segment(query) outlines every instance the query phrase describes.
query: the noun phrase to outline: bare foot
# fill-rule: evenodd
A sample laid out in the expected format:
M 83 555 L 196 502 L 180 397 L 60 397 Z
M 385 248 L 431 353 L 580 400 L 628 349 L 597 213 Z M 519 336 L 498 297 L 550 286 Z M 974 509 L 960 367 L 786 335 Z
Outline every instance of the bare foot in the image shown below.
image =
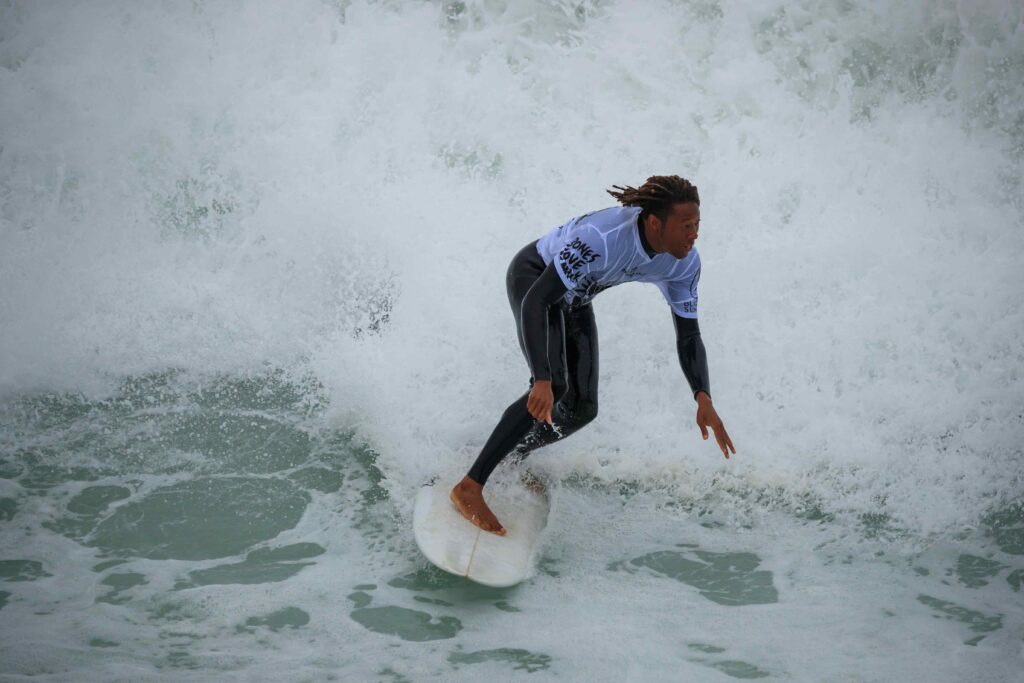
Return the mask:
M 506 535 L 506 530 L 500 523 L 484 501 L 482 494 L 483 486 L 466 476 L 451 490 L 450 497 L 451 501 L 463 516 L 472 523 L 482 529 L 502 536 Z

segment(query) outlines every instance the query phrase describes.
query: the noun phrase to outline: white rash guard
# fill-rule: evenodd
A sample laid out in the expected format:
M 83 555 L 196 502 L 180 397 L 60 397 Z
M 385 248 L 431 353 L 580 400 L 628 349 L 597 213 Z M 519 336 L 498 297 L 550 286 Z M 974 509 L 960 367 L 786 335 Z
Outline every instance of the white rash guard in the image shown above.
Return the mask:
M 587 305 L 596 294 L 610 287 L 626 282 L 647 282 L 657 285 L 676 316 L 697 319 L 697 290 L 701 269 L 700 257 L 695 246 L 683 260 L 664 252 L 649 258 L 640 241 L 638 219 L 641 208 L 618 206 L 578 216 L 545 234 L 537 243 L 537 250 L 547 266 L 555 259 L 558 274 L 568 290 L 563 301 L 569 308 Z

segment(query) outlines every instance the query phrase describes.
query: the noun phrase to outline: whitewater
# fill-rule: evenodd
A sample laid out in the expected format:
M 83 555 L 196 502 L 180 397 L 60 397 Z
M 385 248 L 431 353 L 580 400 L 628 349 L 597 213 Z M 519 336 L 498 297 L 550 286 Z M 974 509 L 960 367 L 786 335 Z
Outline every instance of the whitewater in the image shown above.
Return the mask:
M 1024 10 L 1016 0 L 558 0 L 67 2 L 3 2 L 0 27 L 0 679 L 58 681 L 363 681 L 578 680 L 1017 681 L 1024 666 Z M 572 216 L 615 204 L 604 191 L 658 174 L 681 174 L 701 189 L 701 319 L 715 405 L 738 451 L 729 461 L 698 433 L 693 400 L 676 358 L 671 314 L 655 288 L 633 283 L 602 292 L 594 302 L 601 349 L 600 416 L 583 431 L 531 455 L 528 464 L 552 486 L 553 508 L 531 579 L 512 589 L 488 589 L 433 569 L 417 551 L 411 532 L 412 499 L 429 478 L 457 481 L 528 378 L 503 287 L 508 262 L 521 247 Z M 503 464 L 488 486 L 505 486 L 518 471 Z

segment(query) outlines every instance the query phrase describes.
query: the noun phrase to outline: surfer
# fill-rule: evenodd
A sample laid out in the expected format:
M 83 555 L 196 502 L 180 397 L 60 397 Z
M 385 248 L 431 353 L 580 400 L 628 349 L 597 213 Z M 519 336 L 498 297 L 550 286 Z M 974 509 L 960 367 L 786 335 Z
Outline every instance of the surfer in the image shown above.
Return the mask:
M 530 389 L 507 408 L 466 476 L 453 488 L 449 497 L 464 517 L 484 530 L 504 536 L 505 529 L 484 501 L 482 489 L 496 465 L 512 451 L 520 460 L 533 450 L 570 435 L 597 417 L 598 347 L 596 326 L 591 301 L 596 294 L 614 285 L 635 281 L 652 283 L 659 288 L 672 310 L 679 361 L 697 405 L 696 421 L 706 441 L 711 430 L 726 459 L 736 451 L 711 401 L 706 355 L 697 320 L 697 290 L 701 266 L 696 247 L 700 218 L 698 189 L 680 176 L 651 176 L 639 188 L 614 186 L 608 193 L 622 205 L 575 217 L 524 247 L 511 261 L 506 279 L 508 297 L 516 323 L 519 342 L 531 372 Z

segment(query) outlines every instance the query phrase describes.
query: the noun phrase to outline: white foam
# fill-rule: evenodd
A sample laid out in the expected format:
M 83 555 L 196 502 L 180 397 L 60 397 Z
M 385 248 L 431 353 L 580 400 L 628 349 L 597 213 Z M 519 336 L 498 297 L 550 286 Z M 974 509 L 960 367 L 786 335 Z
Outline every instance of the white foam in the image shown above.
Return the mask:
M 503 273 L 515 250 L 570 215 L 611 204 L 603 189 L 665 172 L 691 177 L 703 193 L 701 318 L 715 401 L 740 452 L 730 463 L 698 437 L 686 384 L 676 364 L 669 315 L 655 289 L 634 285 L 603 293 L 595 304 L 601 340 L 601 416 L 590 428 L 534 458 L 558 477 L 580 472 L 604 481 L 632 479 L 748 521 L 768 509 L 812 504 L 839 515 L 884 514 L 919 537 L 973 525 L 991 505 L 1022 493 L 1022 312 L 1019 266 L 1024 250 L 1019 73 L 1024 62 L 1020 9 L 1013 2 L 961 3 L 606 2 L 324 3 L 309 0 L 284 6 L 235 2 L 140 6 L 134 3 L 20 4 L 4 11 L 0 51 L 0 391 L 5 398 L 47 388 L 103 395 L 124 375 L 178 368 L 201 375 L 283 366 L 315 375 L 331 397 L 330 419 L 371 443 L 398 501 L 431 473 L 470 461 L 506 405 L 525 389 L 526 373 L 505 299 Z

